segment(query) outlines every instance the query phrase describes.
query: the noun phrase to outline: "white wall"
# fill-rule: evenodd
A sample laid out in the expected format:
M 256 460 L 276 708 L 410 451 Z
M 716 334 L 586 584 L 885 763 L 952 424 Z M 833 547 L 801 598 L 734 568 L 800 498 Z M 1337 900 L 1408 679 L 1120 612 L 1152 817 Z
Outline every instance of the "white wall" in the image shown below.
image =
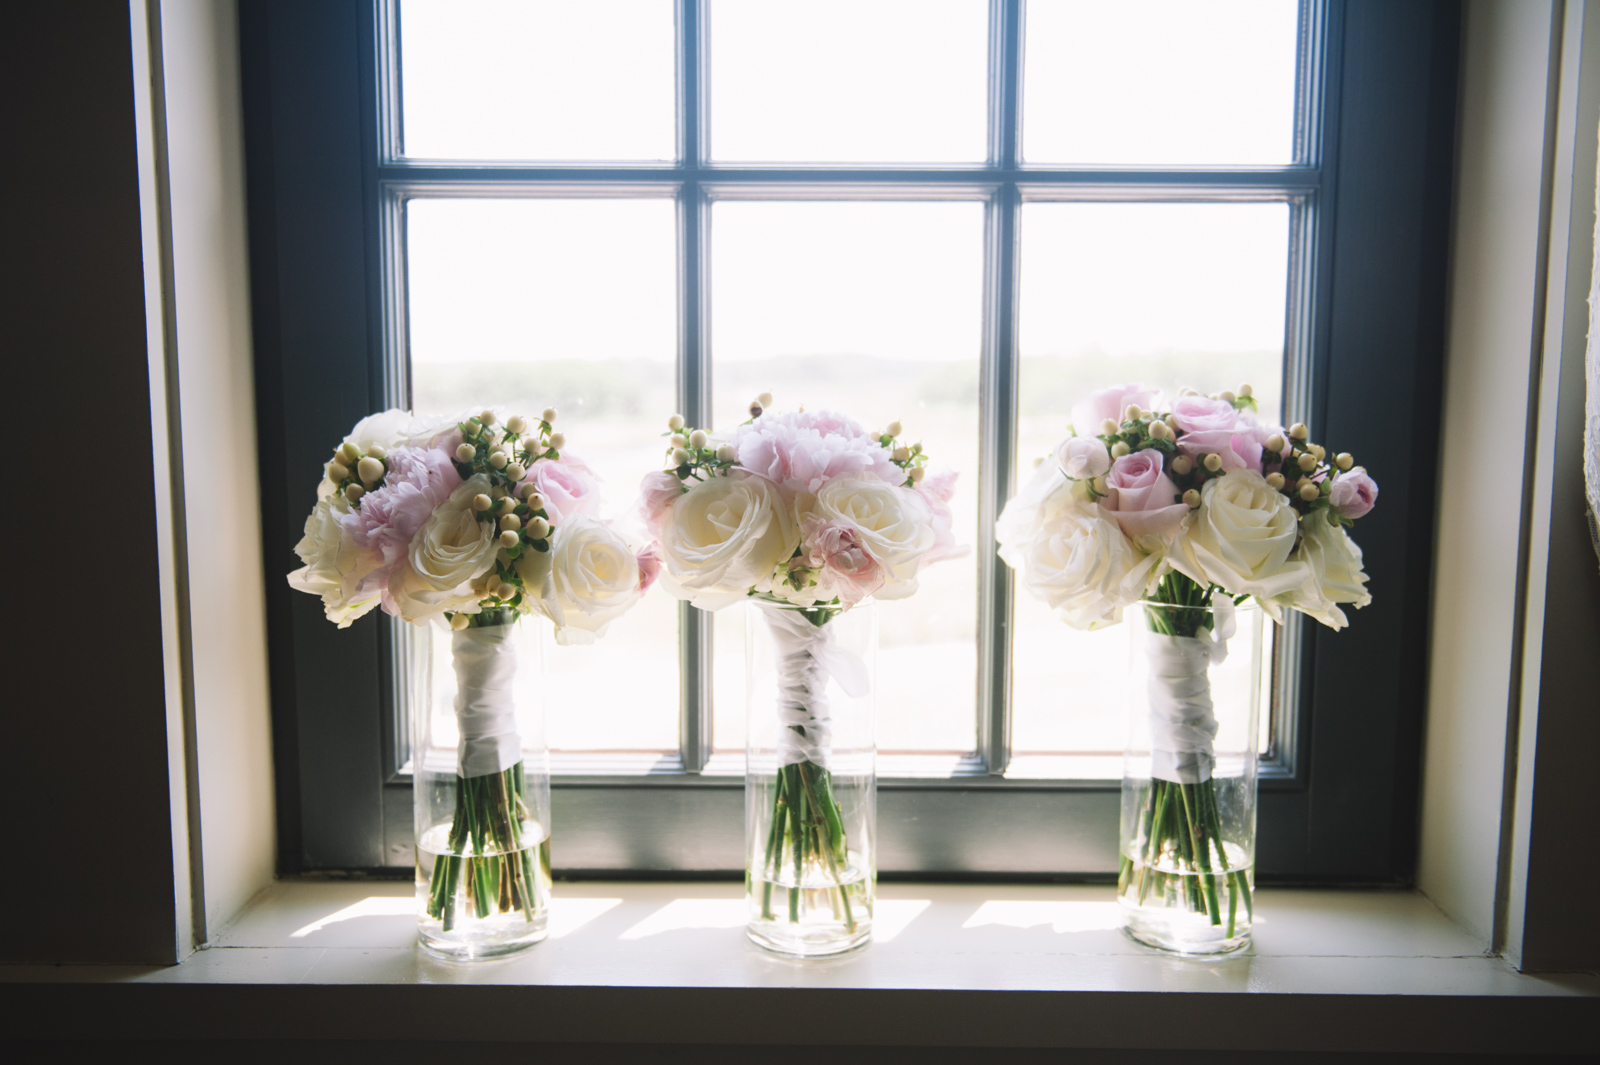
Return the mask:
M 1560 7 L 1545 0 L 1470 0 L 1464 17 L 1457 174 L 1433 603 L 1433 620 L 1418 887 L 1490 947 L 1494 927 L 1506 774 L 1508 717 L 1513 701 L 1524 517 L 1520 502 L 1530 451 L 1526 428 L 1542 315 L 1547 122 L 1551 120 L 1552 29 Z M 1493 504 L 1485 498 L 1485 486 L 1493 486 Z
M 206 926 L 215 930 L 272 880 L 275 870 L 274 804 L 246 233 L 245 192 L 236 8 L 232 0 L 160 0 L 173 272 L 172 310 L 175 323 L 187 531 L 188 602 Z

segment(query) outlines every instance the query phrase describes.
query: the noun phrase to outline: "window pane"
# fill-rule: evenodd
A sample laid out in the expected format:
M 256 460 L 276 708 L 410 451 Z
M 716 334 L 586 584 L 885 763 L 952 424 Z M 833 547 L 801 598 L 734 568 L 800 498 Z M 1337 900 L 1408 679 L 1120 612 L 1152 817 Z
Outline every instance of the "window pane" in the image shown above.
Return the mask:
M 400 53 L 404 153 L 413 158 L 525 160 L 668 160 L 675 156 L 674 13 L 670 0 L 400 0 Z
M 1018 482 L 1064 437 L 1070 405 L 1097 388 L 1134 381 L 1173 392 L 1186 385 L 1209 393 L 1251 383 L 1265 420 L 1278 420 L 1282 395 L 1290 206 L 1286 204 L 1205 204 L 1035 203 L 1022 208 Z M 1020 754 L 1120 753 L 1124 745 L 1123 692 L 1130 657 L 1126 625 L 1088 634 L 1069 629 L 1041 602 L 1019 589 L 1014 608 L 1013 749 Z
M 659 467 L 663 418 L 675 407 L 675 214 L 669 200 L 415 199 L 407 204 L 407 255 L 414 405 L 419 412 L 452 413 L 486 401 L 534 416 L 554 405 L 572 449 L 603 478 L 606 517 L 631 507 L 642 472 Z M 676 750 L 678 685 L 675 604 L 663 594 L 650 594 L 590 647 L 553 647 L 545 660 L 549 743 L 556 750 Z
M 816 163 L 981 162 L 986 155 L 987 4 L 981 0 L 817 0 L 806 5 L 717 1 L 710 6 L 710 149 L 717 160 Z
M 934 461 L 959 472 L 953 515 L 959 543 L 977 543 L 978 373 L 981 327 L 983 213 L 976 203 L 720 203 L 714 205 L 712 232 L 714 425 L 725 429 L 746 420 L 749 400 L 764 390 L 773 392 L 779 410 L 837 408 L 872 430 L 900 419 L 910 440 L 923 442 Z M 970 557 L 933 564 L 924 571 L 914 598 L 880 604 L 878 735 L 881 750 L 968 752 L 975 740 L 975 564 Z M 717 615 L 715 733 L 718 748 L 743 748 L 743 693 L 735 666 L 743 654 L 742 611 L 728 610 Z
M 1298 46 L 1297 0 L 1145 0 L 1112 4 L 1101 0 L 1030 0 L 1026 6 L 1023 150 L 1028 162 L 1120 165 L 1272 165 L 1292 162 Z

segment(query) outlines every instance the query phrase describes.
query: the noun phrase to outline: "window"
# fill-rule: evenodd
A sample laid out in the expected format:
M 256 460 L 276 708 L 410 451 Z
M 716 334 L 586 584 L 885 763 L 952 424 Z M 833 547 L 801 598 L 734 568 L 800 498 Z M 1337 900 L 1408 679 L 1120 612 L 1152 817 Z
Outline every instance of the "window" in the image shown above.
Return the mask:
M 1346 634 L 1278 631 L 1264 733 L 1262 873 L 1388 879 L 1406 871 L 1422 671 L 1407 671 L 1425 590 L 1439 308 L 1453 82 L 1453 16 L 1324 0 L 1109 5 L 1071 0 L 887 0 L 789 5 L 723 0 L 613 0 L 588 4 L 346 0 L 312 13 L 246 0 L 243 25 L 268 551 L 289 546 L 323 443 L 382 403 L 450 411 L 479 397 L 539 407 L 552 402 L 619 504 L 659 459 L 661 422 L 675 408 L 699 424 L 730 425 L 756 391 L 906 425 L 961 474 L 957 520 L 972 557 L 932 569 L 917 599 L 881 607 L 880 797 L 884 872 L 1089 874 L 1113 869 L 1125 633 L 1074 634 L 1014 590 L 989 531 L 1019 475 L 1061 435 L 1067 406 L 1086 390 L 1124 379 L 1216 389 L 1250 381 L 1267 406 L 1360 454 L 1372 403 L 1420 428 L 1411 448 L 1373 460 L 1389 496 L 1405 492 L 1389 525 L 1362 532 L 1379 599 Z M 552 653 L 546 681 L 559 703 L 585 709 L 552 717 L 560 865 L 572 869 L 738 869 L 743 709 L 728 670 L 743 656 L 740 615 L 707 616 L 654 594 L 597 646 Z M 405 660 L 418 641 L 377 618 L 335 635 L 302 603 L 279 602 L 272 618 L 286 868 L 406 864 Z M 1387 684 L 1379 696 L 1351 697 L 1349 661 Z M 1340 839 L 1338 858 L 1307 857 L 1313 832 Z

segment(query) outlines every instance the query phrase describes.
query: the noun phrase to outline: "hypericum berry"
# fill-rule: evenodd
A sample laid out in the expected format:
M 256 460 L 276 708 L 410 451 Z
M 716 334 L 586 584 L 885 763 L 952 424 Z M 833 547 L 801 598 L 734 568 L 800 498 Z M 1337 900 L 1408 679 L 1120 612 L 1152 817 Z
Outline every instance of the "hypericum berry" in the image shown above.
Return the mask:
M 1149 433 L 1152 438 L 1159 440 L 1164 440 L 1169 438 L 1171 434 L 1171 430 L 1164 422 L 1158 421 L 1153 421 L 1149 428 Z
M 1309 472 L 1316 468 L 1317 463 L 1317 459 L 1314 453 L 1306 452 L 1300 454 L 1297 460 L 1297 464 L 1300 470 L 1304 472 Z
M 367 454 L 376 459 L 384 461 L 387 457 L 386 449 L 378 445 L 373 445 L 368 448 Z
M 919 466 L 912 468 L 909 472 L 909 478 L 914 483 L 918 483 L 924 479 L 926 471 L 924 467 Z
M 385 471 L 384 463 L 375 458 L 368 456 L 361 459 L 358 465 L 358 473 L 362 482 L 369 485 L 383 478 Z
M 1273 489 L 1282 490 L 1286 482 L 1284 477 L 1281 473 L 1275 472 L 1267 475 L 1265 479 L 1268 485 Z
M 1143 409 L 1137 404 L 1130 404 L 1125 409 L 1123 413 L 1123 418 L 1124 422 L 1136 420 L 1142 417 L 1143 413 Z
M 892 453 L 892 459 L 897 462 L 905 462 L 909 461 L 911 454 L 910 448 L 903 445 L 896 447 Z
M 719 461 L 726 462 L 732 462 L 736 460 L 737 456 L 737 449 L 731 444 L 722 444 L 717 451 L 717 457 Z
M 702 430 L 696 429 L 690 435 L 688 439 L 689 445 L 696 449 L 702 449 L 706 447 L 708 442 L 708 435 Z
M 506 421 L 506 430 L 519 435 L 526 432 L 528 426 L 526 420 L 520 416 L 513 416 Z
M 1315 483 L 1308 483 L 1301 486 L 1299 490 L 1299 495 L 1302 500 L 1308 501 L 1314 501 L 1320 496 L 1320 488 Z
M 680 430 L 684 427 L 685 423 L 683 416 L 679 414 L 674 414 L 669 417 L 667 424 L 670 430 L 676 431 Z
M 541 494 L 533 490 L 533 485 L 529 484 L 524 487 L 530 489 L 524 497 L 526 505 L 532 510 L 544 509 L 545 501 Z
M 485 426 L 491 426 L 495 424 L 497 420 L 497 416 L 493 410 L 485 410 L 477 417 L 481 424 Z
M 474 510 L 481 513 L 486 512 L 493 506 L 493 501 L 487 494 L 479 493 L 472 498 L 472 505 Z
M 464 442 L 456 449 L 455 456 L 457 461 L 463 464 L 468 464 L 472 463 L 476 456 L 476 448 L 472 445 Z
M 549 534 L 551 527 L 549 522 L 541 517 L 536 516 L 531 518 L 527 526 L 527 533 L 533 539 L 543 539 Z
M 347 441 L 340 446 L 338 453 L 344 464 L 348 466 L 358 462 L 362 454 L 361 450 L 353 443 Z
M 1215 453 L 1211 453 L 1204 456 L 1202 463 L 1207 470 L 1211 472 L 1216 472 L 1221 469 L 1222 462 L 1221 457 Z
M 690 457 L 688 453 L 683 448 L 679 447 L 674 449 L 671 455 L 671 464 L 674 466 L 682 466 L 688 462 Z
M 490 465 L 497 470 L 502 470 L 510 463 L 510 458 L 505 452 L 497 450 L 491 453 L 488 460 Z
M 541 415 L 542 422 L 553 424 L 557 417 L 557 412 L 554 407 L 544 409 Z
M 513 482 L 518 482 L 522 480 L 526 473 L 526 469 L 522 464 L 515 462 L 509 462 L 505 469 L 506 476 Z
M 1108 418 L 1102 423 L 1101 430 L 1101 435 L 1116 435 L 1120 430 L 1120 424 L 1114 419 Z
M 361 486 L 357 484 L 352 484 L 347 486 L 344 492 L 345 496 L 349 502 L 354 503 L 360 500 L 365 493 L 365 489 Z
M 467 629 L 470 624 L 470 615 L 458 612 L 452 615 L 450 619 L 450 627 L 452 630 L 459 631 Z
M 513 513 L 509 513 L 500 518 L 500 526 L 503 531 L 516 531 L 520 529 L 522 524 L 521 519 Z
M 763 408 L 770 408 L 774 400 L 772 392 L 762 392 L 756 399 L 757 403 L 761 404 Z
M 548 439 L 550 448 L 558 450 L 564 446 L 565 442 L 564 434 L 557 432 L 552 432 Z
M 499 542 L 502 547 L 509 549 L 517 546 L 520 541 L 520 537 L 517 531 L 508 531 L 501 532 L 499 538 Z
M 1265 443 L 1265 449 L 1275 454 L 1280 454 L 1288 444 L 1283 435 L 1275 433 L 1268 438 Z
M 1123 457 L 1129 454 L 1131 449 L 1125 441 L 1119 440 L 1110 447 L 1110 453 L 1113 458 L 1118 458 Z
M 1173 459 L 1171 466 L 1172 472 L 1181 476 L 1189 474 L 1193 470 L 1194 466 L 1193 460 L 1188 455 L 1179 455 Z
M 1237 397 L 1234 392 L 1225 390 L 1218 394 L 1219 399 L 1230 404 L 1234 403 Z
M 343 464 L 339 462 L 331 462 L 327 467 L 326 471 L 328 478 L 337 484 L 349 479 L 351 475 L 351 471 Z
M 1354 462 L 1353 456 L 1349 453 L 1339 453 L 1335 460 L 1336 467 L 1341 471 L 1347 471 L 1353 468 Z
M 1302 423 L 1296 423 L 1289 428 L 1289 436 L 1293 439 L 1303 441 L 1308 437 L 1308 429 L 1306 425 Z
M 1241 384 L 1238 389 L 1238 396 L 1245 398 L 1251 398 L 1253 395 L 1253 387 L 1249 384 Z
M 892 437 L 899 437 L 903 431 L 903 425 L 897 420 L 889 423 L 885 430 L 887 434 Z
M 1198 490 L 1191 488 L 1184 492 L 1182 497 L 1183 503 L 1192 509 L 1198 508 L 1201 502 L 1201 496 Z
M 669 438 L 669 446 L 676 448 L 687 448 L 689 440 L 682 432 L 673 434 Z

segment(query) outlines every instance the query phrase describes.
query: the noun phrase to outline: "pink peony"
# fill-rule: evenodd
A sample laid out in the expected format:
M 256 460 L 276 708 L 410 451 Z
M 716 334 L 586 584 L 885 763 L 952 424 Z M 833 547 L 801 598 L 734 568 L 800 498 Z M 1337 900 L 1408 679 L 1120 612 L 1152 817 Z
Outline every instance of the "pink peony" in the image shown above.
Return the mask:
M 850 474 L 870 474 L 891 484 L 903 481 L 903 475 L 890 461 L 889 452 L 863 431 L 857 423 L 832 411 L 765 415 L 735 430 L 730 441 L 738 454 L 738 465 L 775 483 L 790 498 L 801 492 L 816 493 L 827 480 Z
M 819 571 L 819 590 L 838 596 L 844 606 L 853 606 L 885 584 L 885 575 L 879 561 L 862 541 L 859 531 L 851 522 L 806 517 L 802 525 L 802 553 L 809 567 Z
M 1104 421 L 1110 419 L 1121 422 L 1124 410 L 1132 403 L 1148 410 L 1158 405 L 1161 394 L 1159 390 L 1147 390 L 1138 385 L 1120 385 L 1094 392 L 1071 408 L 1071 423 L 1076 434 L 1081 437 L 1099 435 Z
M 1353 520 L 1365 516 L 1374 507 L 1378 494 L 1378 486 L 1370 477 L 1363 467 L 1355 467 L 1349 471 L 1336 474 L 1330 490 L 1330 503 L 1333 509 L 1342 516 Z
M 662 519 L 684 491 L 682 483 L 672 472 L 655 471 L 645 475 L 640 486 L 639 512 L 648 528 L 656 532 Z
M 1123 456 L 1115 461 L 1105 479 L 1110 495 L 1102 504 L 1111 511 L 1125 534 L 1149 550 L 1157 540 L 1168 544 L 1178 532 L 1190 508 L 1180 500 L 1177 487 L 1164 471 L 1164 458 L 1157 449 L 1146 449 Z
M 924 565 L 939 561 L 966 556 L 969 547 L 957 545 L 953 528 L 953 517 L 950 505 L 954 492 L 957 473 L 948 469 L 942 471 L 927 476 L 915 485 L 915 489 L 928 504 L 933 516 L 934 544 L 922 561 Z
M 545 498 L 545 509 L 552 524 L 559 525 L 562 521 L 579 515 L 595 516 L 599 506 L 598 479 L 581 460 L 568 454 L 556 459 L 536 462 L 529 475 L 537 490 Z
M 653 543 L 635 553 L 639 572 L 639 594 L 643 594 L 653 585 L 662 568 L 662 559 L 657 545 Z
M 1056 461 L 1065 475 L 1075 480 L 1086 480 L 1104 475 L 1111 466 L 1111 458 L 1104 442 L 1089 434 L 1065 438 L 1055 451 Z
M 391 569 L 404 559 L 417 532 L 442 502 L 463 482 L 446 452 L 430 449 L 398 447 L 388 452 L 383 486 L 362 497 L 359 505 L 340 519 L 354 543 L 364 551 L 376 553 L 383 561 L 363 580 L 363 587 L 375 592 L 386 588 Z M 393 613 L 385 590 L 383 607 Z
M 1223 469 L 1249 469 L 1260 472 L 1264 440 L 1275 431 L 1256 425 L 1250 417 L 1241 415 L 1228 401 L 1211 399 L 1202 395 L 1182 396 L 1173 403 L 1172 414 L 1183 435 L 1176 444 L 1180 452 L 1195 458 L 1212 453 L 1219 455 Z

